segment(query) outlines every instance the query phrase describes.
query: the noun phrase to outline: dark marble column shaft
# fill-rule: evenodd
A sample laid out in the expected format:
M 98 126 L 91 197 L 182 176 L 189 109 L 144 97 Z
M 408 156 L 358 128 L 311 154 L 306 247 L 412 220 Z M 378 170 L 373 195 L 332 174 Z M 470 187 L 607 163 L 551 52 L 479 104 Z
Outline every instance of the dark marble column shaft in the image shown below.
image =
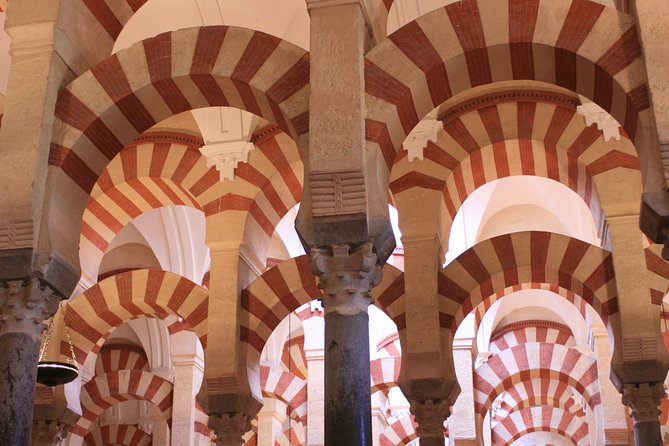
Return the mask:
M 39 341 L 28 334 L 15 332 L 0 334 L 0 365 L 0 431 L 5 434 L 0 436 L 0 446 L 15 446 L 30 445 L 36 380 L 36 367 L 39 350 Z
M 334 312 L 325 315 L 325 426 L 325 445 L 330 446 L 346 446 L 353 445 L 372 446 L 369 335 L 369 318 L 367 313 L 363 312 L 353 315 L 344 315 Z
M 27 446 L 31 444 L 31 435 L 33 418 L 37 367 L 40 343 L 40 335 L 45 327 L 43 321 L 55 312 L 59 300 L 45 284 L 36 278 L 31 279 L 2 281 L 0 283 L 0 446 Z
M 323 303 L 325 311 L 324 377 L 325 392 L 324 425 L 326 446 L 372 446 L 369 334 L 369 319 L 367 308 L 372 303 L 371 290 L 380 281 L 381 271 L 370 242 L 360 246 L 334 245 L 328 248 L 313 248 L 310 253 L 312 270 L 319 278 L 319 286 L 323 291 Z

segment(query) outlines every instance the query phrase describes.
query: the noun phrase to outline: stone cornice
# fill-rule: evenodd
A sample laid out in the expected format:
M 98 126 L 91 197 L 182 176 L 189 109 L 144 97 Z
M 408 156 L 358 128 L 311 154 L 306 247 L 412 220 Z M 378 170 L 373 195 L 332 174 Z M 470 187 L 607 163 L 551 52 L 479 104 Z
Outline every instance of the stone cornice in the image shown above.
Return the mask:
M 581 103 L 578 97 L 553 91 L 525 89 L 518 89 L 495 92 L 474 97 L 466 100 L 439 113 L 437 119 L 444 122 L 445 124 L 456 119 L 465 114 L 479 109 L 500 103 L 524 101 L 529 102 L 544 102 L 574 109 Z
M 520 330 L 527 328 L 549 328 L 566 332 L 573 336 L 571 329 L 567 326 L 558 322 L 543 320 L 526 320 L 524 321 L 514 322 L 495 329 L 490 336 L 490 342 L 493 342 L 504 335 L 510 332 Z

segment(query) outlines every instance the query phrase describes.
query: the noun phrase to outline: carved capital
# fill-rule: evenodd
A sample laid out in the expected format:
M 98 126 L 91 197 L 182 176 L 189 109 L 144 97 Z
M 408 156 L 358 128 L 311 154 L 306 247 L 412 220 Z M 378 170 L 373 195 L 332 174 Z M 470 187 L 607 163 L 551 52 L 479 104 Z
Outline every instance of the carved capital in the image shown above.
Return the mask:
M 243 435 L 251 429 L 251 420 L 247 415 L 240 413 L 225 413 L 219 414 L 209 415 L 209 427 L 216 433 L 216 446 L 240 446 L 244 444 Z
M 41 334 L 45 327 L 44 321 L 54 314 L 61 299 L 45 282 L 37 278 L 20 280 L 0 281 L 0 333 L 16 332 L 30 334 L 35 341 L 39 340 Z
M 450 409 L 451 405 L 449 401 L 445 399 L 435 400 L 420 400 L 412 399 L 410 402 L 410 409 L 418 425 L 417 432 L 421 438 L 441 438 L 443 440 L 445 433 L 444 423 L 451 413 Z
M 654 382 L 656 383 L 623 384 L 622 402 L 631 408 L 633 417 L 636 423 L 641 422 L 656 422 L 661 412 L 659 409 L 660 401 L 665 395 L 665 390 L 662 382 Z
M 319 277 L 318 287 L 323 290 L 323 302 L 326 314 L 333 311 L 346 315 L 353 315 L 366 310 L 373 300 L 370 290 L 381 281 L 381 267 L 377 263 L 377 257 L 372 250 L 372 242 L 370 241 L 356 248 L 352 252 L 349 245 L 334 245 L 329 248 L 312 248 L 310 252 L 311 265 L 313 273 Z

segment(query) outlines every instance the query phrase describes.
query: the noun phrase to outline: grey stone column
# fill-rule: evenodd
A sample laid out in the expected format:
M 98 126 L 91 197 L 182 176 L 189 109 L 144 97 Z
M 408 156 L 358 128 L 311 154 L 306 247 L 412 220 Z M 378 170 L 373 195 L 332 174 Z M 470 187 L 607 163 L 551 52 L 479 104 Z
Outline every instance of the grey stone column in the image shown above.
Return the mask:
M 31 436 L 40 335 L 44 328 L 43 321 L 55 312 L 59 300 L 46 285 L 38 279 L 0 281 L 0 350 L 3 359 L 0 365 L 0 433 L 0 446 L 26 446 L 30 444 Z
M 631 408 L 634 422 L 634 433 L 635 445 L 640 446 L 662 446 L 663 443 L 660 429 L 659 418 L 660 412 L 659 407 L 661 399 L 665 396 L 664 383 L 659 382 L 655 383 L 624 384 L 622 401 Z
M 348 245 L 334 245 L 330 248 L 313 248 L 310 253 L 313 271 L 319 278 L 319 286 L 323 291 L 323 300 L 325 312 L 325 343 L 324 350 L 325 360 L 325 446 L 372 446 L 369 338 L 369 318 L 366 309 L 372 301 L 370 291 L 381 279 L 381 270 L 376 256 L 372 251 L 372 242 L 353 248 Z

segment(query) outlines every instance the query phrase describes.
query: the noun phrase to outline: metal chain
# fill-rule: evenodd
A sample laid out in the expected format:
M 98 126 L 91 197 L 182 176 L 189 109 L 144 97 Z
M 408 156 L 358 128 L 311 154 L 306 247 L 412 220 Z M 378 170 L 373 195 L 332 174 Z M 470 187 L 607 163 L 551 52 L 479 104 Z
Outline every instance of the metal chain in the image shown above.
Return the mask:
M 79 366 L 78 361 L 77 361 L 70 334 L 69 329 L 69 328 L 66 322 L 66 318 L 65 309 L 63 304 L 61 300 L 61 307 L 63 311 L 63 323 L 69 347 L 73 362 L 75 366 L 78 370 Z
M 45 355 L 48 350 L 48 348 L 53 328 L 54 317 L 52 315 L 49 320 L 46 337 L 40 353 L 39 360 L 38 359 L 39 362 L 43 361 Z

